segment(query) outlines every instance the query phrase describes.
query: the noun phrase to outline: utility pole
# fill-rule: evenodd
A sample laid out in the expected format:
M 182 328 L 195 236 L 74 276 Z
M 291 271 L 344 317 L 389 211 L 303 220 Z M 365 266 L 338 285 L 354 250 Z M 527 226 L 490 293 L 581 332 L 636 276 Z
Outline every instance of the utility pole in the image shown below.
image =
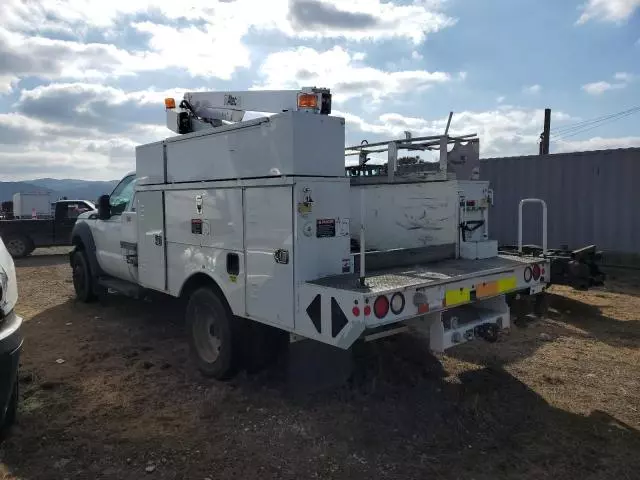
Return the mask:
M 550 132 L 551 111 L 550 107 L 545 109 L 544 125 L 544 129 L 540 136 L 539 155 L 545 155 L 549 154 Z

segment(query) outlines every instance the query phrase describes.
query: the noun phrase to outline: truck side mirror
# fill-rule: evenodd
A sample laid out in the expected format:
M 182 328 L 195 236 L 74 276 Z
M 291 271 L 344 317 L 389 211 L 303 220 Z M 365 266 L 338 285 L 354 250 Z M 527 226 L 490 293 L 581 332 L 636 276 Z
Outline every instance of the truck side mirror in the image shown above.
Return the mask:
M 98 215 L 99 219 L 103 220 L 107 220 L 111 217 L 111 213 L 110 196 L 108 195 L 101 195 L 98 200 Z

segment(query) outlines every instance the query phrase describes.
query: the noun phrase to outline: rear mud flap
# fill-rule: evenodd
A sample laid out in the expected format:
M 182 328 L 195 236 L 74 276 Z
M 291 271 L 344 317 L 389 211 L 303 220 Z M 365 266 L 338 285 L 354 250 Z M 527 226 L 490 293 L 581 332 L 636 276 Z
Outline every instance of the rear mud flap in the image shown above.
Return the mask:
M 353 355 L 351 349 L 342 349 L 313 340 L 304 339 L 293 342 L 289 346 L 287 364 L 287 390 L 294 395 L 314 393 L 343 386 L 349 379 L 353 372 Z

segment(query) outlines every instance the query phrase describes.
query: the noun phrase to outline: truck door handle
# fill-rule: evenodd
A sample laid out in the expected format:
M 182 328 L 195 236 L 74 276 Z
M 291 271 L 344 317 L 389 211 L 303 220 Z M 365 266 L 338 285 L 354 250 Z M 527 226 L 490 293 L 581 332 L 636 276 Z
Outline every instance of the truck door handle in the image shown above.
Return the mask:
M 155 234 L 154 237 L 154 242 L 156 246 L 162 246 L 163 242 L 163 239 L 161 234 Z
M 289 254 L 288 250 L 284 249 L 279 249 L 274 252 L 274 259 L 276 263 L 283 264 L 288 264 L 289 262 Z

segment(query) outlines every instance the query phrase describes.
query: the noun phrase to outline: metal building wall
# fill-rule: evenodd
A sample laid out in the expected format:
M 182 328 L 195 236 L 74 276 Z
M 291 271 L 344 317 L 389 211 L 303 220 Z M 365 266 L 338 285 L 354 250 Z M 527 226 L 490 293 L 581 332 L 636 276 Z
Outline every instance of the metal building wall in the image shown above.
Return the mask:
M 491 237 L 503 244 L 517 244 L 517 229 L 518 205 L 521 199 L 529 197 L 543 198 L 548 204 L 548 241 L 550 247 L 558 248 L 565 244 L 572 249 L 591 244 L 607 252 L 639 255 L 640 249 L 640 148 L 623 149 L 531 156 L 481 159 L 481 179 L 489 180 L 495 195 L 495 206 L 491 209 L 489 228 Z M 533 204 L 524 206 L 523 243 L 541 244 L 541 206 Z

